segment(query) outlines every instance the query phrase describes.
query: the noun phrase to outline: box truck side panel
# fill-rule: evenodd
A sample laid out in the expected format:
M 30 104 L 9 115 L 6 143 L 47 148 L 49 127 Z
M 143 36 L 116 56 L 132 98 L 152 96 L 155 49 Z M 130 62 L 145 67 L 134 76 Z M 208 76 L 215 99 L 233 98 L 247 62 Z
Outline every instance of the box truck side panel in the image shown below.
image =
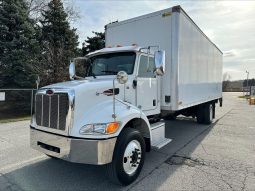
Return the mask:
M 171 103 L 165 103 L 165 96 L 170 96 L 171 94 L 170 89 L 171 83 L 171 66 L 172 60 L 171 56 L 172 50 L 171 52 L 172 41 L 171 43 L 172 35 L 172 28 L 176 23 L 172 21 L 175 17 L 173 13 L 170 11 L 173 9 L 167 9 L 153 13 L 124 21 L 108 25 L 106 32 L 106 46 L 114 46 L 118 45 L 129 46 L 133 44 L 137 44 L 138 46 L 145 47 L 156 45 L 160 45 L 160 49 L 165 50 L 166 52 L 166 74 L 162 77 L 161 90 L 161 107 L 163 103 L 164 104 L 169 107 Z
M 178 107 L 173 110 L 178 110 L 222 97 L 222 53 L 202 32 L 184 12 L 180 12 L 179 23 L 179 37 L 178 60 L 178 86 L 177 84 L 178 92 Z
M 149 14 L 124 21 L 107 25 L 106 34 L 106 46 L 114 46 L 118 45 L 129 46 L 133 44 L 144 47 L 155 45 L 160 45 L 160 49 L 165 50 L 166 52 L 166 70 L 161 82 L 161 109 L 164 110 L 176 111 L 215 99 L 222 97 L 222 53 L 203 33 L 182 9 L 169 8 L 171 9 L 168 9 Z

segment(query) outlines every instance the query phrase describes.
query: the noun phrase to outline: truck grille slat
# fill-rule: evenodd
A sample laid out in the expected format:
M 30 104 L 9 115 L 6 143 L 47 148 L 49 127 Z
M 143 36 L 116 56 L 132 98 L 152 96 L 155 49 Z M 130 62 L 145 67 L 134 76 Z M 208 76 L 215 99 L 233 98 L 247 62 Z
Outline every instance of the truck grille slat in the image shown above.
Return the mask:
M 36 99 L 35 102 L 35 109 L 36 117 L 37 125 L 40 125 L 41 127 L 42 115 L 42 95 L 37 95 L 35 99 Z
M 59 128 L 60 130 L 64 130 L 66 125 L 66 118 L 67 112 L 66 112 L 68 109 L 68 102 L 66 102 L 66 100 L 65 95 L 61 94 L 63 95 L 59 95 Z
M 57 123 L 58 125 L 58 96 L 53 96 L 51 99 L 51 113 L 50 124 L 50 128 L 56 129 L 58 128 Z
M 45 95 L 43 95 L 43 113 L 42 111 L 43 115 L 42 126 L 47 127 L 49 127 L 49 96 Z
M 38 94 L 36 95 L 35 106 L 35 111 L 36 121 L 37 125 L 50 128 L 53 129 L 65 130 L 66 128 L 66 118 L 68 113 L 69 107 L 69 103 L 68 94 L 66 93 L 55 93 L 57 94 L 50 95 L 42 94 Z

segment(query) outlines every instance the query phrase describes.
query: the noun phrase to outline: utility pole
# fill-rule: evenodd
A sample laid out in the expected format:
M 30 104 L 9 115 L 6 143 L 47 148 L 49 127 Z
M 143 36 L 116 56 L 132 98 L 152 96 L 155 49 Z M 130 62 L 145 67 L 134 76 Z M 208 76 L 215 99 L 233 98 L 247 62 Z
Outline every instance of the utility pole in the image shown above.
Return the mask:
M 246 88 L 247 86 L 247 91 L 246 95 L 248 96 L 249 89 L 248 88 L 248 83 L 249 77 L 249 73 L 246 69 L 247 77 L 247 83 Z

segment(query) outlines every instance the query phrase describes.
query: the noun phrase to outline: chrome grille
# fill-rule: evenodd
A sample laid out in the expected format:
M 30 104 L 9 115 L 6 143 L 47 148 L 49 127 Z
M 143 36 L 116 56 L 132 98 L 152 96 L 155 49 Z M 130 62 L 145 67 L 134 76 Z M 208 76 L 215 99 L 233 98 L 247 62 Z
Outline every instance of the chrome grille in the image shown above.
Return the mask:
M 38 94 L 36 95 L 35 106 L 35 111 L 36 121 L 37 125 L 54 129 L 65 130 L 66 124 L 66 118 L 68 113 L 69 105 L 68 94 L 66 93 L 56 93 L 52 95 L 42 94 Z

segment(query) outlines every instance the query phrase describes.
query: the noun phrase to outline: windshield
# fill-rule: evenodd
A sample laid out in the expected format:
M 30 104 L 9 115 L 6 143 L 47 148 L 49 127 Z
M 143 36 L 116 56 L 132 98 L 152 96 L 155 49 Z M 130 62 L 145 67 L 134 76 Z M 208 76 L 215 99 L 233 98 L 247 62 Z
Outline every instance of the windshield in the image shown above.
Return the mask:
M 96 56 L 90 58 L 91 62 L 91 64 L 88 70 L 87 76 L 95 76 L 110 75 L 114 75 L 118 73 L 120 71 L 124 71 L 128 74 L 132 74 L 134 69 L 136 54 L 135 52 L 117 52 L 119 53 L 114 53 L 104 54 Z

